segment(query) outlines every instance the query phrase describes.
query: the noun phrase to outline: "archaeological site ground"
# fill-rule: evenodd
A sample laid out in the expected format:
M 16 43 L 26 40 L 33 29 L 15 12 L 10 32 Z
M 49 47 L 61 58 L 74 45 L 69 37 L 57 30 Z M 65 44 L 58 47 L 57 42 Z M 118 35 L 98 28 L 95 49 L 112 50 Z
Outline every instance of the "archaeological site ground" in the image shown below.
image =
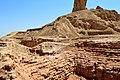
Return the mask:
M 29 29 L 27 31 L 23 32 L 13 32 L 5 36 L 0 39 L 0 80 L 120 80 L 120 15 L 117 11 L 113 10 L 108 10 L 98 6 L 94 9 L 89 10 L 86 8 L 87 0 L 74 0 L 74 7 L 71 13 L 68 14 L 63 16 L 58 17 L 56 20 L 51 23 L 45 25 L 41 28 Z

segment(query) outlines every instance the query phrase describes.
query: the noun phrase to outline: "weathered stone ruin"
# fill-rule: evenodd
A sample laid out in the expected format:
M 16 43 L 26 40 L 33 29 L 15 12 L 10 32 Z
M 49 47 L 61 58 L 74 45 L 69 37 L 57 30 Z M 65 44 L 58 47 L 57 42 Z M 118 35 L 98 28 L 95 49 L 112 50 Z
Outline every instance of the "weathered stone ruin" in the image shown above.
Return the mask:
M 9 34 L 1 39 L 0 40 L 0 80 L 120 80 L 120 15 L 117 11 L 113 10 L 109 10 L 105 9 L 100 6 L 97 6 L 96 9 L 85 10 L 86 6 L 87 0 L 74 0 L 74 6 L 73 13 L 58 17 L 56 20 L 51 23 L 47 24 L 41 28 L 29 29 L 27 31 L 23 32 L 13 32 Z
M 86 6 L 87 0 L 74 0 L 74 5 L 73 12 L 81 10 L 85 10 L 86 8 Z

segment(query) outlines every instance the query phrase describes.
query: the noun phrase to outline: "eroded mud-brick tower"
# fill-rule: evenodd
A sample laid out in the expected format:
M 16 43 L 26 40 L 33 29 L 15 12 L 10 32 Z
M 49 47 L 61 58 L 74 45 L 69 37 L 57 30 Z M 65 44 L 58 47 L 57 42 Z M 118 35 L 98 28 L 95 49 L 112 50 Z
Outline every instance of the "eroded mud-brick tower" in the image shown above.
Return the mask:
M 87 0 L 74 0 L 74 7 L 72 12 L 78 11 L 81 10 L 85 10 L 86 8 Z

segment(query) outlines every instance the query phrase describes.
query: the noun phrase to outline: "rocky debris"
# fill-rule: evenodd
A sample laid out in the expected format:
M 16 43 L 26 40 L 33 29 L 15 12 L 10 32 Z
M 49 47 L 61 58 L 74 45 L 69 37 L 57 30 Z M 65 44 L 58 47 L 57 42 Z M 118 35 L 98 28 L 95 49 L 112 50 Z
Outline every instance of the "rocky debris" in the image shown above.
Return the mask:
M 83 10 L 87 9 L 86 8 L 87 0 L 74 0 L 74 5 L 73 12 Z
M 32 39 L 21 40 L 20 44 L 21 44 L 28 47 L 34 47 L 41 43 L 46 42 L 50 42 L 48 41 L 53 42 L 55 41 L 51 39 L 45 39 L 39 38 L 37 39 L 33 37 L 30 38 Z
M 81 65 L 79 65 L 77 69 L 77 73 L 78 75 L 82 75 L 87 78 L 90 79 L 103 80 L 119 80 L 120 79 L 119 75 L 120 76 L 119 72 L 120 72 L 119 68 L 114 68 L 116 69 L 112 68 L 114 69 L 110 68 L 112 69 L 107 68 L 107 69 L 102 67 L 97 64 L 93 64 L 95 65 L 87 65 L 87 67 L 85 67 Z
M 83 44 L 82 42 L 80 46 L 85 47 L 97 48 L 101 48 L 114 49 L 120 49 L 120 41 L 114 42 L 101 42 L 103 43 L 99 42 L 89 41 L 84 41 Z
M 23 40 L 19 43 L 21 44 L 28 47 L 33 47 L 39 44 L 40 42 L 37 40 Z
M 96 9 L 104 10 L 102 7 L 98 6 L 97 5 Z
M 84 77 L 80 77 L 74 74 L 71 74 L 67 80 L 86 80 Z
M 66 46 L 70 44 L 68 43 L 54 42 L 44 42 L 40 44 L 39 44 L 36 46 L 29 49 L 31 53 L 38 54 L 40 56 L 50 55 L 54 55 L 58 53 L 58 51 L 59 51 Z
M 102 19 L 106 21 L 119 21 L 120 19 L 120 14 L 118 14 L 118 12 L 114 10 L 107 10 L 95 9 L 97 10 L 93 10 L 94 14 L 101 18 Z
M 76 29 L 79 34 L 88 35 L 88 36 L 91 35 L 103 35 L 107 34 L 105 35 L 111 34 L 115 34 L 117 33 L 118 35 L 119 31 L 119 15 L 116 11 L 112 10 L 104 10 L 99 9 L 95 10 L 91 10 L 90 12 L 88 11 L 81 11 L 74 13 L 73 12 L 71 16 L 71 13 L 69 16 L 69 14 L 66 16 L 72 24 Z M 114 25 L 115 20 L 116 22 Z
M 0 43 L 0 47 L 6 47 L 7 45 L 7 43 L 1 42 Z
M 79 48 L 80 47 L 85 47 L 85 50 L 91 52 L 98 52 L 100 54 L 104 54 L 106 56 L 120 56 L 120 53 L 119 55 L 120 51 L 120 44 L 119 46 L 120 42 L 119 41 L 117 42 L 102 42 L 104 43 L 99 42 L 95 42 L 91 41 L 92 42 L 88 41 L 85 41 L 85 42 L 78 44 L 79 43 L 74 44 Z
M 18 73 L 14 71 L 15 68 L 12 61 L 8 56 L 8 54 L 6 54 L 0 53 L 0 80 L 14 80 L 12 79 L 16 78 L 17 74 Z
M 40 44 L 38 49 L 38 46 L 37 48 L 33 48 L 29 49 L 31 53 L 37 54 L 41 56 L 44 56 L 45 54 L 44 52 L 43 54 L 42 46 Z
M 40 55 L 40 56 L 44 55 L 42 50 L 37 49 L 39 50 L 33 48 L 31 49 L 30 50 L 31 53 L 36 53 Z
M 2 67 L 3 70 L 10 71 L 12 70 L 11 66 L 7 65 L 6 65 Z
M 90 41 L 82 41 L 84 42 L 75 43 L 75 45 L 78 49 L 79 48 L 83 47 L 84 50 L 88 52 L 86 52 L 87 56 L 86 57 L 80 57 L 78 53 L 77 56 L 78 63 L 77 61 L 76 63 L 77 67 L 75 71 L 77 75 L 81 76 L 85 76 L 84 77 L 89 79 L 104 80 L 118 80 L 120 79 L 119 75 L 120 77 L 120 65 L 118 65 L 119 63 L 119 56 L 120 56 L 119 52 L 120 54 L 119 50 L 120 48 L 116 47 L 118 48 L 115 47 L 114 49 L 114 45 L 118 46 L 116 45 L 120 43 L 118 42 L 110 42 L 105 43 Z M 89 57 L 90 58 L 86 59 L 87 57 L 88 55 Z M 90 55 L 89 53 L 90 51 Z M 81 53 L 80 55 L 82 55 Z
M 33 80 L 41 80 L 39 79 L 45 80 L 49 80 L 53 79 L 53 80 L 57 79 L 62 80 L 86 80 L 90 79 L 103 80 L 119 80 L 120 78 L 119 79 L 120 73 L 119 75 L 120 69 L 119 71 L 120 65 L 119 66 L 120 61 L 119 57 L 120 57 L 119 53 L 120 49 L 119 45 L 120 43 L 119 41 L 115 42 L 103 42 L 89 41 L 78 39 L 76 39 L 69 42 L 68 40 L 67 43 L 71 43 L 69 45 L 64 43 L 65 44 L 58 42 L 44 42 L 41 44 L 38 46 L 32 48 L 28 47 L 30 51 L 27 50 L 27 48 L 26 51 L 19 52 L 22 50 L 15 52 L 17 51 L 13 51 L 17 49 L 14 48 L 16 47 L 10 48 L 3 48 L 7 50 L 1 50 L 2 55 L 0 60 L 2 61 L 0 65 L 1 65 L 1 74 L 0 78 L 4 80 L 9 79 L 11 75 L 12 77 L 10 78 L 17 79 L 21 80 L 23 79 L 28 80 L 26 79 Z M 50 48 L 52 51 L 52 49 L 50 46 L 54 47 L 57 46 L 58 50 L 55 51 L 57 54 L 52 55 L 48 54 L 47 55 L 43 52 Z M 11 64 L 7 64 L 3 62 L 6 57 L 8 63 L 10 63 Z M 25 47 L 21 45 L 22 46 L 18 45 L 20 47 L 21 47 L 25 48 Z M 46 47 L 47 45 L 46 49 L 43 49 L 45 45 Z M 37 50 L 41 51 L 37 54 Z M 11 45 L 6 46 L 9 47 L 11 47 Z M 41 47 L 40 45 L 41 45 L 43 46 Z
M 5 51 L 7 54 L 8 55 L 4 57 L 8 57 L 6 58 L 11 60 L 7 60 L 8 63 L 10 63 L 15 66 L 15 68 L 9 65 L 8 65 L 5 63 L 5 66 L 4 66 L 1 63 L 0 65 L 4 67 L 0 68 L 4 71 L 0 73 L 2 73 L 7 72 L 1 76 L 0 75 L 0 79 L 7 80 L 7 78 L 9 79 L 9 75 L 9 74 L 6 74 L 10 72 L 10 76 L 11 75 L 13 75 L 14 79 L 24 80 L 22 79 L 29 80 L 27 79 L 31 80 L 44 79 L 42 80 L 49 79 L 47 80 L 55 79 L 59 79 L 63 80 L 68 78 L 69 74 L 67 74 L 73 70 L 72 64 L 73 65 L 71 61 L 72 61 L 70 57 L 71 57 L 73 56 L 69 56 L 72 54 L 68 54 L 67 59 L 66 57 L 67 53 L 66 55 L 63 53 L 59 55 L 59 53 L 57 56 L 57 54 L 53 56 L 54 55 L 49 55 L 39 56 L 32 53 L 27 52 L 27 50 L 23 52 L 19 53 L 18 52 L 20 51 L 14 51 L 14 54 L 12 50 L 16 50 L 13 48 L 9 48 L 9 51 L 8 48 L 6 48 L 6 50 L 1 50 L 2 54 L 5 55 L 4 52 Z M 4 75 L 8 77 L 7 77 L 4 78 Z M 9 46 L 8 44 L 8 47 L 11 47 L 11 45 Z M 23 47 L 25 46 L 20 46 Z M 4 62 L 0 62 L 3 63 L 4 63 Z M 3 60 L 2 58 L 1 60 Z M 14 76 L 15 74 L 15 78 Z M 61 56 L 63 57 L 60 57 Z M 11 61 L 13 62 L 10 62 Z M 69 61 L 71 62 L 68 62 Z M 69 66 L 70 65 L 72 66 Z M 15 73 L 12 73 L 13 72 Z M 24 77 L 25 76 L 27 77 Z

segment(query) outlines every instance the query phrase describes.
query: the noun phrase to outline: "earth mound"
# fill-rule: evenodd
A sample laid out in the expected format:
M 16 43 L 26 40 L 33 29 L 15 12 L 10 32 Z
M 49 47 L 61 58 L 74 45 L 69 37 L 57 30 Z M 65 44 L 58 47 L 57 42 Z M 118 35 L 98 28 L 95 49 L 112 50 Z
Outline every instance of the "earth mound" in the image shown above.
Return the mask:
M 4 36 L 4 40 L 6 38 L 18 39 L 22 39 L 39 38 L 58 38 L 69 39 L 78 38 L 83 36 L 106 35 L 115 35 L 120 33 L 120 14 L 119 14 L 114 10 L 106 10 L 99 8 L 100 9 L 90 10 L 83 10 L 74 12 L 64 16 L 62 16 L 58 18 L 53 22 L 42 27 L 43 28 L 31 29 L 26 30 L 28 31 L 22 32 L 15 32 L 6 36 L 5 38 Z

